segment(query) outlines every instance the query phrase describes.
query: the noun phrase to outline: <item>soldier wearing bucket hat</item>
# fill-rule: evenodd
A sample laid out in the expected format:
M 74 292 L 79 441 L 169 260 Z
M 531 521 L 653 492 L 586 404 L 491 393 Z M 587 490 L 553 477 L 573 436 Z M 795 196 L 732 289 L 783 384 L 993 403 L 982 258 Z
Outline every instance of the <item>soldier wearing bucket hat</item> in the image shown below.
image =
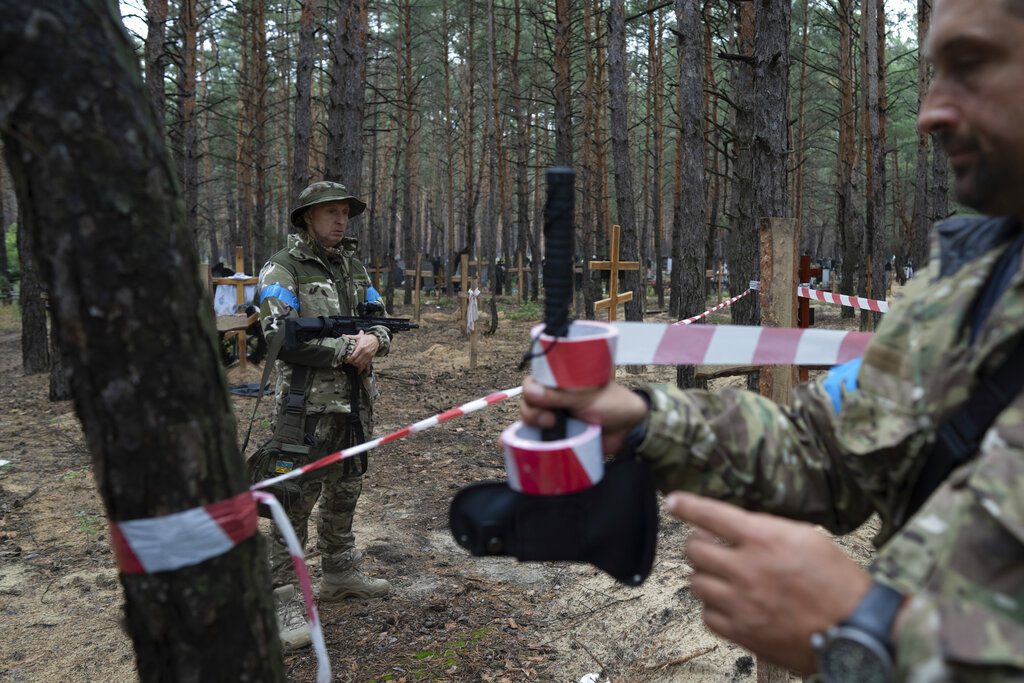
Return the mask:
M 316 458 L 366 440 L 372 433 L 374 404 L 378 396 L 371 360 L 390 351 L 390 338 L 386 327 L 373 327 L 368 333 L 305 343 L 293 350 L 282 349 L 277 360 L 277 422 L 274 438 L 284 444 L 287 435 L 300 435 L 288 453 L 308 447 L 308 455 L 280 455 L 268 460 L 266 477 L 292 470 Z M 272 256 L 261 271 L 259 281 L 260 315 L 268 342 L 285 331 L 279 321 L 290 316 L 356 315 L 361 304 L 383 313 L 383 302 L 371 283 L 366 269 L 356 256 L 357 241 L 345 235 L 349 219 L 362 213 L 367 205 L 340 183 L 322 180 L 303 189 L 289 219 L 298 232 L 289 236 L 287 246 Z M 389 581 L 367 577 L 358 570 L 359 555 L 352 530 L 353 515 L 361 490 L 366 461 L 348 461 L 328 469 L 327 477 L 314 481 L 299 479 L 296 493 L 281 500 L 303 545 L 308 538 L 308 519 L 319 498 L 318 541 L 323 573 L 320 600 L 385 597 L 391 590 Z M 281 642 L 287 651 L 304 647 L 311 643 L 301 596 L 296 588 L 291 559 L 276 526 L 270 538 L 270 560 Z

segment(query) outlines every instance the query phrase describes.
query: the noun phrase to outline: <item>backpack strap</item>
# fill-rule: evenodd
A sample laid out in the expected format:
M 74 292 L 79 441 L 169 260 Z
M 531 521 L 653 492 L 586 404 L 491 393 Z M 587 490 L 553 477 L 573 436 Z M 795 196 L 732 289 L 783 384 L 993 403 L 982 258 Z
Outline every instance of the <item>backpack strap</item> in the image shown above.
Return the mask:
M 1003 362 L 994 370 L 986 374 L 968 400 L 947 416 L 938 428 L 935 441 L 922 470 L 912 488 L 904 519 L 908 519 L 915 514 L 953 471 L 976 456 L 983 438 L 1000 413 L 1016 398 L 1024 387 L 1024 334 Z

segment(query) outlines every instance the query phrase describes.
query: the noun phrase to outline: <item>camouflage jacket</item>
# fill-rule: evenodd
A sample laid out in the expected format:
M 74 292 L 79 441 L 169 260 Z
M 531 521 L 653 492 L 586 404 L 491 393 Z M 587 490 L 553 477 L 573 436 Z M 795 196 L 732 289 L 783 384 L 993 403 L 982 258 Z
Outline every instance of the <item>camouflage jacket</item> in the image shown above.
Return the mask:
M 316 256 L 310 246 L 297 235 L 289 235 L 287 247 L 273 255 L 260 272 L 258 288 L 262 326 L 268 341 L 285 330 L 278 322 L 289 316 L 354 315 L 357 303 L 365 301 L 370 282 L 366 269 L 355 256 L 357 240 L 345 238 L 339 248 L 328 250 L 326 261 Z M 292 364 L 302 364 L 314 368 L 307 393 L 307 410 L 313 413 L 350 413 L 350 387 L 346 374 L 341 367 L 353 348 L 353 342 L 344 338 L 327 338 L 304 343 L 294 350 L 281 350 L 276 366 L 277 374 L 276 394 L 278 413 L 282 408 L 292 375 Z M 388 354 L 391 339 L 386 328 L 374 326 L 371 330 L 381 344 L 377 356 Z M 367 397 L 371 403 L 378 397 L 373 370 L 362 377 Z
M 956 470 L 915 515 L 906 521 L 908 496 L 944 416 L 969 398 L 984 372 L 1002 363 L 1024 329 L 1024 268 L 1016 272 L 971 345 L 969 341 L 972 309 L 999 256 L 1009 247 L 1005 234 L 1020 231 L 1013 221 L 963 219 L 938 226 L 938 241 L 929 267 L 909 283 L 902 298 L 892 306 L 868 347 L 858 370 L 842 385 L 838 367 L 829 376 L 797 388 L 789 407 L 778 405 L 751 392 L 735 390 L 713 393 L 648 386 L 652 404 L 647 435 L 638 450 L 651 465 L 662 490 L 684 489 L 723 499 L 754 509 L 819 524 L 838 534 L 854 530 L 876 512 L 881 520 L 878 557 L 871 570 L 875 578 L 911 596 L 896 635 L 898 681 L 999 681 L 1024 679 L 1024 394 L 1014 400 L 986 434 L 978 457 Z

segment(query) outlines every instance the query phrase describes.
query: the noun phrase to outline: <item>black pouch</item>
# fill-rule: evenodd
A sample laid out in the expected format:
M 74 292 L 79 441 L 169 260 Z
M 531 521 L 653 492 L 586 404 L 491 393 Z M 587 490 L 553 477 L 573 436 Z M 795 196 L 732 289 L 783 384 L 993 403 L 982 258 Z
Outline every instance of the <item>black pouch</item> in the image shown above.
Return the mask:
M 648 577 L 653 567 L 658 529 L 658 514 L 654 481 L 648 466 L 631 455 L 607 463 L 603 479 L 595 486 L 574 494 L 551 496 L 528 495 L 514 491 L 504 482 L 481 482 L 461 488 L 451 503 L 449 517 L 450 527 L 456 542 L 476 556 L 511 556 L 523 561 L 558 561 L 585 562 L 596 566 L 624 584 L 638 586 Z

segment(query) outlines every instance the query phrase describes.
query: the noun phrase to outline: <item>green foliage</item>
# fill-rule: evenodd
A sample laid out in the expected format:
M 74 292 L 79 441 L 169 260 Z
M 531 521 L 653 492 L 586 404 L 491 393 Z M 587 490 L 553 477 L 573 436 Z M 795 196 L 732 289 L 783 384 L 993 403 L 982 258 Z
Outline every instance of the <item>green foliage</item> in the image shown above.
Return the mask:
M 519 305 L 517 308 L 508 313 L 508 317 L 512 320 L 520 321 L 525 320 L 537 320 L 542 316 L 543 308 L 541 304 L 537 302 L 529 301 Z
M 6 249 L 9 275 L 12 282 L 20 281 L 20 261 L 18 256 L 17 243 L 17 224 L 13 222 L 8 228 L 5 234 L 4 247 Z

